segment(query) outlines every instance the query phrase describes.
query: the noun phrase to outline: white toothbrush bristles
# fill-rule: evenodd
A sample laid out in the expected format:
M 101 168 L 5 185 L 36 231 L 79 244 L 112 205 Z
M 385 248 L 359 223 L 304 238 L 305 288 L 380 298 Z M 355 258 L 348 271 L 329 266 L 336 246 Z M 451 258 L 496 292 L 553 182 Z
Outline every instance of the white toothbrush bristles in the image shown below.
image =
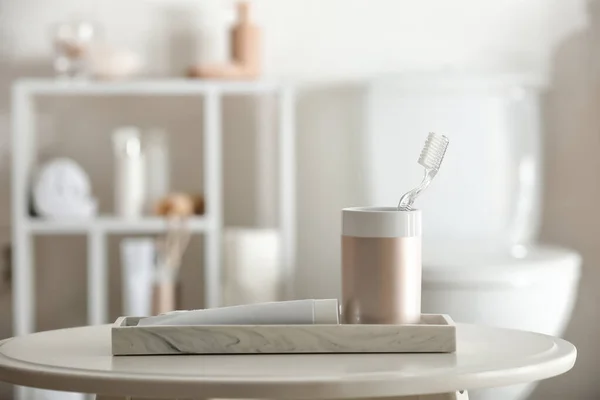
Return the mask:
M 433 133 L 429 133 L 428 137 L 422 150 L 419 158 L 418 163 L 427 169 L 435 170 L 439 169 L 447 149 L 449 141 L 446 136 Z

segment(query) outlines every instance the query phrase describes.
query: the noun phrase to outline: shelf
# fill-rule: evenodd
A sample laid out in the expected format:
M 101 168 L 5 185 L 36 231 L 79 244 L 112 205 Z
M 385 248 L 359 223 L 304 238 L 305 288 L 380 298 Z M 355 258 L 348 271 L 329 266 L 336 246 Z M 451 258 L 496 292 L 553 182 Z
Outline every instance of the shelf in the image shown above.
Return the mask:
M 144 95 L 148 96 L 165 95 L 199 95 L 211 93 L 236 94 L 246 94 L 276 92 L 284 86 L 273 81 L 226 81 L 179 79 L 151 80 L 137 80 L 112 82 L 92 81 L 75 81 L 52 79 L 22 79 L 17 82 L 16 86 L 17 90 L 24 90 L 31 94 L 46 95 L 94 95 L 98 96 L 107 95 Z
M 277 201 L 277 217 L 282 234 L 280 258 L 282 273 L 286 276 L 285 297 L 296 298 L 292 290 L 295 260 L 295 175 L 295 142 L 295 90 L 293 82 L 281 82 L 261 80 L 245 82 L 173 79 L 147 79 L 105 82 L 99 81 L 73 81 L 48 78 L 26 78 L 13 83 L 11 97 L 11 189 L 12 210 L 10 228 L 13 246 L 13 300 L 12 304 L 13 332 L 15 336 L 36 332 L 36 270 L 35 243 L 31 237 L 38 235 L 82 235 L 86 238 L 87 258 L 86 268 L 87 310 L 87 322 L 91 325 L 109 323 L 110 286 L 108 250 L 110 246 L 109 236 L 113 234 L 151 235 L 165 232 L 169 225 L 163 218 L 149 216 L 134 220 L 123 219 L 109 214 L 86 219 L 55 220 L 29 217 L 30 178 L 39 155 L 36 146 L 39 130 L 36 126 L 37 110 L 36 97 L 109 98 L 131 96 L 169 100 L 196 97 L 203 103 L 197 106 L 201 122 L 193 127 L 202 138 L 202 167 L 195 178 L 203 183 L 203 192 L 211 212 L 188 221 L 188 226 L 193 233 L 202 233 L 203 250 L 201 259 L 203 276 L 199 285 L 203 287 L 204 306 L 210 308 L 219 306 L 221 301 L 222 264 L 223 196 L 223 99 L 234 96 L 273 97 L 273 130 L 278 130 L 274 148 L 278 152 Z M 265 112 L 267 104 L 260 103 L 256 110 L 261 132 L 270 124 L 271 116 Z M 16 399 L 30 398 L 30 393 L 22 392 Z M 260 165 L 256 171 L 266 173 L 265 167 Z M 268 139 L 261 134 L 258 143 Z
M 157 217 L 147 217 L 129 220 L 115 217 L 99 217 L 91 219 L 51 220 L 30 218 L 25 224 L 26 228 L 32 233 L 50 235 L 75 234 L 83 234 L 93 231 L 102 231 L 106 233 L 158 233 L 163 232 L 167 229 L 167 224 L 165 219 Z M 195 217 L 188 220 L 187 224 L 190 230 L 195 233 L 200 233 L 205 232 L 211 228 L 207 218 L 203 217 Z

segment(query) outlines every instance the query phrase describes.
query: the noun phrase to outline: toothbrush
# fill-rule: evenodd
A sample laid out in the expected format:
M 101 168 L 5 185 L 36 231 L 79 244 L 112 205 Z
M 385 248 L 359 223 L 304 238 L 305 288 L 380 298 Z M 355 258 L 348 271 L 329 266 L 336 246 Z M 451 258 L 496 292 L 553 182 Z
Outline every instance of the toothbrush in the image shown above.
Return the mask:
M 422 181 L 419 186 L 406 193 L 401 197 L 397 207 L 397 211 L 409 211 L 413 210 L 412 205 L 421 192 L 427 188 L 438 172 L 448 146 L 450 140 L 445 136 L 431 132 L 428 136 L 419 158 L 417 162 L 425 168 L 424 176 Z

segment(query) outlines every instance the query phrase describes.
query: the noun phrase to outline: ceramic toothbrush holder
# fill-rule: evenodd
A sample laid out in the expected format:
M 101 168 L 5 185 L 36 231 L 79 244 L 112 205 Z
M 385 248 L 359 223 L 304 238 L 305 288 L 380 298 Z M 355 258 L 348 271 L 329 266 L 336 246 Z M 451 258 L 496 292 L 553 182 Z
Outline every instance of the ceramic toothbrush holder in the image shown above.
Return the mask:
M 399 211 L 394 207 L 360 207 L 342 209 L 342 322 L 350 324 L 418 324 L 421 316 L 421 210 Z

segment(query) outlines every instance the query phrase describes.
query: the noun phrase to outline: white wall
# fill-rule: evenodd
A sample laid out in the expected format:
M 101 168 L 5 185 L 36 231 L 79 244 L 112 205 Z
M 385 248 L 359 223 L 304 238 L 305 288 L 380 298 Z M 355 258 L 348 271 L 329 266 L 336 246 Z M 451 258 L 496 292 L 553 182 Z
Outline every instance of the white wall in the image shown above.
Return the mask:
M 600 257 L 595 245 L 597 224 L 585 224 L 600 196 L 595 177 L 600 166 L 594 163 L 599 137 L 595 117 L 600 101 L 587 83 L 599 69 L 585 63 L 589 48 L 600 47 L 600 36 L 582 32 L 586 21 L 586 0 L 454 0 L 258 0 L 256 16 L 266 30 L 265 71 L 269 76 L 302 81 L 298 105 L 298 145 L 299 269 L 296 289 L 299 297 L 337 296 L 339 289 L 339 208 L 361 202 L 359 173 L 356 169 L 356 140 L 361 128 L 362 83 L 371 76 L 408 70 L 447 67 L 548 73 L 556 90 L 549 94 L 547 124 L 555 129 L 548 130 L 547 151 L 548 178 L 544 238 L 571 246 L 583 252 L 586 262 L 582 296 L 567 337 L 580 346 L 580 364 L 571 374 L 543 386 L 539 396 L 564 395 L 570 389 L 587 399 L 600 392 L 595 373 L 600 350 L 594 341 L 600 326 L 593 314 L 598 298 L 591 282 L 598 277 L 592 266 Z M 51 24 L 73 15 L 92 15 L 103 27 L 107 41 L 134 49 L 146 57 L 149 75 L 178 75 L 194 60 L 224 59 L 226 52 L 223 28 L 231 18 L 231 13 L 219 13 L 220 6 L 232 3 L 203 0 L 18 0 L 0 0 L 0 209 L 7 210 L 9 189 L 6 144 L 8 132 L 9 82 L 20 76 L 48 74 L 50 47 L 48 33 Z M 196 133 L 200 103 L 181 100 L 170 102 L 134 99 L 113 101 L 93 100 L 77 103 L 67 100 L 42 102 L 44 155 L 68 154 L 80 161 L 91 175 L 105 210 L 110 205 L 110 150 L 105 135 L 114 125 L 133 121 L 143 126 L 164 124 L 175 136 L 175 184 L 180 189 L 197 189 L 194 146 L 200 147 Z M 46 328 L 84 323 L 84 253 L 69 240 L 39 241 L 40 297 L 46 299 L 51 288 L 60 287 L 66 297 L 51 303 L 41 300 L 40 326 Z M 250 102 L 239 100 L 226 103 L 226 220 L 232 224 L 252 224 L 255 204 L 244 200 L 253 189 L 254 156 L 245 151 L 254 135 L 244 127 L 253 121 Z M 110 313 L 118 315 L 118 271 L 113 264 L 111 274 L 114 296 Z M 4 296 L 0 302 L 1 320 L 8 321 L 9 306 Z M 187 288 L 188 301 L 193 304 L 200 298 L 194 287 Z M 193 280 L 200 277 L 191 264 L 184 272 Z M 572 189 L 568 182 L 581 182 L 580 175 L 589 181 Z M 59 311 L 74 304 L 80 305 L 67 314 Z M 64 286 L 64 276 L 70 276 L 74 283 Z M 1 212 L 0 221 L 9 219 L 8 211 Z M 72 251 L 70 263 L 60 255 Z M 5 325 L 0 329 L 7 337 L 10 328 Z M 576 153 L 586 149 L 591 152 L 582 157 Z M 588 209 L 578 208 L 584 198 Z

